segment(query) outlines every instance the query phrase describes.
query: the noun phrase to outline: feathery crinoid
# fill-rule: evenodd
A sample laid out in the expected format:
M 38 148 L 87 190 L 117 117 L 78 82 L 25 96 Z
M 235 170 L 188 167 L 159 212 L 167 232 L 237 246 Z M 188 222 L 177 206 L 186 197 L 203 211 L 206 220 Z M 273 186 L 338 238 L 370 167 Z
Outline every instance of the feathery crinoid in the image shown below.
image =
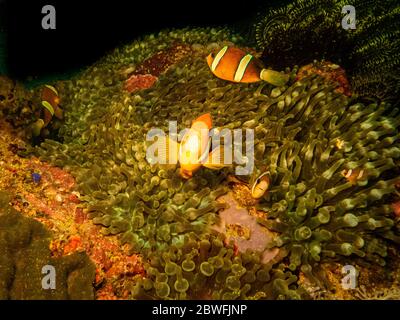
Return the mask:
M 303 65 L 311 62 L 315 59 L 325 59 L 341 65 L 346 69 L 354 93 L 364 96 L 369 96 L 396 104 L 395 97 L 399 95 L 399 75 L 395 70 L 399 70 L 400 52 L 399 48 L 400 40 L 400 3 L 395 0 L 356 0 L 352 2 L 356 12 L 356 29 L 343 29 L 341 23 L 344 16 L 341 8 L 349 3 L 343 0 L 297 0 L 287 5 L 276 9 L 269 9 L 256 23 L 254 30 L 257 45 L 263 52 L 262 58 L 268 66 L 282 69 L 286 66 Z
M 363 96 L 372 96 L 390 102 L 394 105 L 398 104 L 397 98 L 400 96 L 400 75 L 398 70 L 400 70 L 400 5 L 398 1 L 385 1 L 384 5 L 376 5 L 372 7 L 365 6 L 363 12 L 358 13 L 359 20 L 354 38 L 354 46 L 351 50 L 348 56 L 348 65 L 353 67 L 349 68 L 350 81 L 354 91 Z M 371 12 L 371 8 L 376 9 Z
M 314 59 L 339 57 L 337 48 L 339 47 L 346 51 L 345 45 L 346 31 L 340 28 L 340 23 L 341 9 L 339 1 L 325 0 L 320 1 L 316 0 L 297 0 L 283 7 L 266 11 L 267 12 L 255 26 L 255 36 L 258 47 L 263 51 L 263 59 L 267 64 L 277 68 L 282 68 L 289 66 L 306 64 L 313 61 Z

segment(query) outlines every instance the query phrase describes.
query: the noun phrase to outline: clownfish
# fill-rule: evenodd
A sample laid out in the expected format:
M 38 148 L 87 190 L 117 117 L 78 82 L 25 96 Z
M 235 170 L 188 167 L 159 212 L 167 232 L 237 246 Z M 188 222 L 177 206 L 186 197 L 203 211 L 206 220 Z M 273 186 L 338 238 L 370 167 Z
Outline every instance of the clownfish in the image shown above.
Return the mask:
M 183 137 L 179 147 L 178 159 L 180 166 L 180 173 L 181 177 L 188 179 L 192 177 L 194 172 L 198 170 L 202 166 L 214 170 L 218 170 L 231 165 L 231 164 L 223 164 L 224 155 L 224 151 L 223 147 L 219 146 L 210 151 L 211 143 L 210 131 L 212 128 L 212 120 L 211 116 L 209 113 L 202 115 L 193 121 L 190 129 Z
M 343 177 L 344 177 L 348 180 L 347 181 L 354 185 L 356 184 L 360 184 L 363 185 L 368 182 L 367 178 L 367 174 L 366 170 L 357 168 L 355 169 L 343 170 L 341 173 Z
M 263 197 L 270 189 L 272 182 L 270 171 L 269 172 L 265 167 L 265 171 L 261 171 L 255 170 L 255 172 L 248 180 L 248 177 L 234 176 L 228 176 L 228 181 L 245 185 L 249 188 L 252 198 L 257 200 Z
M 210 142 L 209 131 L 212 127 L 212 122 L 211 115 L 208 113 L 199 117 L 192 122 L 192 125 L 188 132 L 184 135 L 180 144 L 179 149 L 178 160 L 180 164 L 180 175 L 185 178 L 190 178 L 194 172 L 201 167 L 202 163 L 207 155 L 210 147 Z
M 180 163 L 179 173 L 182 178 L 188 179 L 192 177 L 194 172 L 201 168 L 203 166 L 214 170 L 218 170 L 233 164 L 224 164 L 224 147 L 220 145 L 210 151 L 212 141 L 210 131 L 212 128 L 212 122 L 211 115 L 208 113 L 198 117 L 193 121 L 189 130 L 184 135 L 180 143 L 168 137 L 162 137 L 158 139 L 157 144 L 158 155 L 163 159 L 164 163 Z M 231 148 L 228 146 L 228 152 L 231 152 Z
M 250 83 L 262 81 L 262 80 L 276 86 L 283 86 L 289 79 L 289 75 L 269 69 L 265 69 L 261 61 L 256 58 L 252 55 L 247 53 L 240 49 L 233 47 L 225 46 L 215 54 L 211 53 L 207 56 L 207 63 L 214 75 L 221 79 L 234 82 L 245 83 Z
M 41 93 L 41 103 L 44 109 L 44 126 L 42 127 L 45 127 L 49 124 L 51 120 L 54 115 L 59 119 L 63 119 L 63 111 L 60 107 L 60 98 L 58 92 L 55 87 L 54 87 L 50 85 L 45 85 L 42 90 Z
M 257 178 L 253 184 L 251 188 L 251 193 L 252 197 L 256 199 L 260 199 L 268 190 L 270 186 L 271 180 L 269 171 L 266 171 L 258 177 Z

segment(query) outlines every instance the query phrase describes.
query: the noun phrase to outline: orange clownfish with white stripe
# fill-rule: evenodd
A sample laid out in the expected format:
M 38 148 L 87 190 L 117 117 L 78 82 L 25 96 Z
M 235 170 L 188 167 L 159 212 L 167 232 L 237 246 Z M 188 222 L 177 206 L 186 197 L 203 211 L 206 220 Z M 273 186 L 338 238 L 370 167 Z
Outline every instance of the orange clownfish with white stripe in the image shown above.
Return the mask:
M 48 126 L 54 115 L 59 119 L 63 119 L 63 111 L 60 107 L 60 98 L 57 90 L 55 87 L 46 84 L 42 89 L 40 99 L 41 97 L 41 104 L 43 112 L 40 118 L 32 124 L 32 132 L 34 136 L 39 136 L 44 128 Z
M 193 176 L 193 174 L 203 166 L 213 170 L 219 170 L 223 168 L 232 166 L 232 162 L 225 163 L 225 152 L 232 153 L 231 147 L 219 145 L 212 149 L 212 116 L 208 113 L 200 116 L 193 121 L 191 126 L 184 135 L 180 143 L 169 137 L 160 137 L 155 145 L 158 155 L 163 163 L 180 163 L 180 168 L 179 173 L 182 178 L 189 179 Z
M 355 169 L 344 170 L 341 172 L 342 176 L 346 178 L 348 182 L 349 182 L 354 185 L 361 185 L 359 186 L 366 185 L 368 182 L 368 177 L 367 170 L 359 168 L 355 168 Z
M 194 120 L 191 127 L 182 139 L 179 148 L 178 160 L 180 164 L 180 175 L 185 178 L 190 178 L 194 171 L 198 170 L 202 166 L 202 162 L 209 152 L 210 146 L 210 142 L 209 131 L 212 127 L 212 122 L 210 114 L 207 113 Z
M 276 86 L 283 86 L 289 79 L 289 75 L 280 72 L 265 68 L 260 60 L 238 48 L 225 46 L 215 54 L 211 53 L 207 56 L 207 62 L 213 74 L 219 78 L 224 80 L 241 83 L 252 83 L 261 81 L 265 81 Z
M 232 165 L 230 164 L 224 164 L 224 155 L 225 149 L 220 145 L 211 150 L 211 138 L 209 133 L 212 128 L 212 122 L 211 115 L 207 113 L 194 120 L 190 129 L 184 136 L 179 146 L 178 160 L 180 164 L 180 174 L 183 178 L 188 179 L 192 177 L 193 173 L 203 166 L 213 170 L 218 170 Z M 228 152 L 230 152 L 230 148 L 228 146 Z
M 63 111 L 60 107 L 60 98 L 58 92 L 56 88 L 50 85 L 45 85 L 42 90 L 41 95 L 41 103 L 43 108 L 44 106 L 44 127 L 45 127 L 49 124 L 51 120 L 54 115 L 59 119 L 63 119 Z

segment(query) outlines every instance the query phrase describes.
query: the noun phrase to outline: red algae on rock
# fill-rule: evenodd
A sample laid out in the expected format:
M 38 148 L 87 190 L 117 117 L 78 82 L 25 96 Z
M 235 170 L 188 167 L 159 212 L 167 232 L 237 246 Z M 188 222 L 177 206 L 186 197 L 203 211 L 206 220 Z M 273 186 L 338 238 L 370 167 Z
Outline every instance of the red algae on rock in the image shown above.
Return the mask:
M 145 74 L 143 75 L 139 74 L 137 75 L 133 75 L 127 80 L 126 80 L 124 88 L 130 93 L 135 92 L 139 90 L 146 89 L 152 87 L 157 80 L 158 79 L 157 77 L 150 74 Z
M 398 201 L 397 201 L 393 203 L 392 203 L 391 207 L 392 206 L 394 213 L 397 217 L 400 217 L 400 200 Z
M 163 73 L 171 66 L 187 56 L 187 55 L 191 54 L 192 50 L 191 46 L 184 44 L 175 43 L 170 47 L 164 50 L 162 50 L 145 60 L 135 69 L 134 74 L 151 74 L 157 77 Z
M 301 67 L 298 72 L 296 80 L 299 80 L 308 76 L 312 74 L 317 74 L 323 77 L 329 83 L 336 84 L 338 85 L 335 91 L 341 93 L 345 94 L 347 96 L 351 96 L 350 84 L 346 76 L 345 70 L 338 65 L 328 61 L 315 61 L 307 65 Z
M 132 74 L 125 82 L 124 88 L 129 92 L 135 92 L 142 89 L 146 89 L 152 87 L 160 75 L 165 72 L 173 65 L 193 52 L 191 46 L 184 44 L 175 43 L 167 49 L 158 52 L 145 60 L 134 69 Z

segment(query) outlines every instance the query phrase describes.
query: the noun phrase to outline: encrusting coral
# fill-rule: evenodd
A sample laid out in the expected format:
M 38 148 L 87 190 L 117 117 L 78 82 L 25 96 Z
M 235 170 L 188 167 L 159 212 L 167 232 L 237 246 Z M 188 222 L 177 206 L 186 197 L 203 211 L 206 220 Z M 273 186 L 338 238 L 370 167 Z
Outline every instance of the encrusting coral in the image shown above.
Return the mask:
M 93 285 L 95 274 L 95 266 L 85 253 L 76 253 L 58 258 L 51 257 L 50 247 L 50 234 L 42 224 L 34 219 L 25 217 L 14 209 L 8 203 L 10 199 L 7 193 L 0 191 L 0 299 L 71 299 L 75 300 L 82 299 L 94 299 L 94 290 Z M 42 271 L 45 266 L 53 266 L 55 274 L 55 286 L 51 288 L 43 287 L 43 280 L 47 273 Z
M 240 39 L 229 34 L 224 30 L 201 30 L 163 32 L 119 49 L 90 68 L 78 77 L 59 85 L 60 96 L 64 97 L 65 123 L 60 132 L 64 143 L 47 140 L 33 150 L 43 159 L 68 170 L 76 177 L 79 190 L 94 223 L 102 225 L 104 234 L 120 234 L 121 243 L 130 245 L 132 252 L 142 253 L 148 261 L 147 274 L 132 290 L 133 297 L 158 298 L 306 298 L 305 291 L 297 285 L 299 273 L 324 287 L 324 278 L 317 269 L 320 262 L 343 257 L 358 257 L 368 262 L 385 265 L 386 241 L 400 242 L 396 221 L 389 200 L 399 179 L 397 165 L 400 154 L 397 109 L 391 109 L 384 103 L 362 104 L 336 91 L 334 85 L 328 84 L 319 75 L 311 75 L 296 81 L 296 67 L 289 71 L 292 80 L 286 86 L 274 88 L 267 84 L 234 84 L 216 78 L 209 71 L 205 58 L 211 48 L 227 44 L 226 39 L 240 44 Z M 227 244 L 209 227 L 219 223 L 218 211 L 227 206 L 216 199 L 229 190 L 226 178 L 234 169 L 215 171 L 203 168 L 187 181 L 180 178 L 176 165 L 150 164 L 146 158 L 146 135 L 151 128 L 158 128 L 168 132 L 168 120 L 177 120 L 178 131 L 189 126 L 192 120 L 208 111 L 212 115 L 215 127 L 231 129 L 254 129 L 255 171 L 270 170 L 271 186 L 256 206 L 264 213 L 257 219 L 261 225 L 279 234 L 269 246 L 281 248 L 278 257 L 265 265 L 260 263 L 259 252 L 233 253 L 231 244 Z M 160 75 L 153 87 L 130 94 L 123 88 L 126 77 L 118 71 L 129 65 L 137 66 L 148 57 L 177 41 L 192 46 L 193 51 Z

